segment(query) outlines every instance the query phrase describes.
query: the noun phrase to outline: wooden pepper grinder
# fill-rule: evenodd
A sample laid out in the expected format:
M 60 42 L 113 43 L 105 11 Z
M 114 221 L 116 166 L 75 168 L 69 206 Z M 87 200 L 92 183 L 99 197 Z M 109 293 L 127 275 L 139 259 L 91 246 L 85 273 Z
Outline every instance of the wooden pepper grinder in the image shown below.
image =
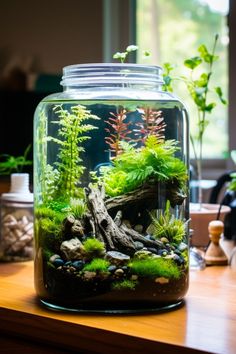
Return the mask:
M 209 237 L 211 241 L 206 251 L 205 256 L 206 265 L 226 265 L 228 264 L 228 260 L 226 256 L 219 243 L 220 238 L 224 228 L 224 225 L 222 221 L 218 220 L 214 220 L 209 223 L 208 229 L 209 233 Z

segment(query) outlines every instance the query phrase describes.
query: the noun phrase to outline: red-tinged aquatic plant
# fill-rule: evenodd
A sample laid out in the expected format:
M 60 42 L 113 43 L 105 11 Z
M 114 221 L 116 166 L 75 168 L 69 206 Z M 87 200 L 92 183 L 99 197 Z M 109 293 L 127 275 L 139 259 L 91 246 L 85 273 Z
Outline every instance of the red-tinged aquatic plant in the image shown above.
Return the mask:
M 152 135 L 156 136 L 159 142 L 163 142 L 165 137 L 164 134 L 165 129 L 166 125 L 164 122 L 164 118 L 161 116 L 162 112 L 160 111 L 155 111 L 148 107 L 147 107 L 143 109 L 139 109 L 139 110 L 141 114 L 142 122 L 135 123 L 137 127 L 138 125 L 138 129 L 135 129 L 135 135 L 138 136 L 137 142 L 138 141 L 142 141 L 144 144 L 148 136 Z
M 131 132 L 132 131 L 128 128 L 131 123 L 129 122 L 125 122 L 126 116 L 126 111 L 124 108 L 120 107 L 117 113 L 114 113 L 110 112 L 111 116 L 107 121 L 104 121 L 110 126 L 104 130 L 110 134 L 105 139 L 106 142 L 109 146 L 111 153 L 113 154 L 112 158 L 114 158 L 119 155 L 122 151 L 122 147 L 120 143 L 122 141 L 128 141 L 132 139 L 128 136 Z

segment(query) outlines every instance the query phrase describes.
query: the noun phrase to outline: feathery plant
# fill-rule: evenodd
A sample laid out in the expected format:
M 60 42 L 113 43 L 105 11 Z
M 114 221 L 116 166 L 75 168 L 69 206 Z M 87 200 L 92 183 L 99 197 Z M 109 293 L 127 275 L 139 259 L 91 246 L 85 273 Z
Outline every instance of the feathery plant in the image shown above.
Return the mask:
M 153 110 L 149 107 L 147 107 L 138 110 L 142 113 L 141 114 L 142 122 L 135 123 L 138 128 L 139 129 L 134 129 L 135 133 L 135 134 L 138 138 L 137 141 L 141 141 L 140 140 L 144 143 L 148 135 L 154 135 L 159 138 L 158 139 L 163 141 L 165 137 L 164 134 L 165 129 L 166 125 L 164 121 L 164 118 L 161 116 L 162 112 Z
M 122 141 L 123 153 L 117 156 L 113 161 L 113 166 L 103 169 L 102 179 L 104 180 L 106 193 L 111 196 L 115 196 L 123 194 L 133 190 L 150 180 L 161 181 L 176 181 L 180 187 L 184 186 L 188 177 L 185 164 L 179 159 L 174 156 L 175 152 L 179 149 L 177 146 L 177 142 L 173 140 L 159 141 L 155 135 L 151 135 L 147 137 L 144 147 L 139 148 L 135 148 L 129 143 Z
M 110 150 L 113 155 L 112 158 L 113 158 L 119 155 L 122 151 L 122 147 L 120 143 L 122 141 L 128 141 L 131 139 L 128 135 L 132 132 L 128 128 L 131 123 L 129 122 L 125 122 L 126 116 L 126 111 L 123 107 L 119 107 L 117 113 L 110 113 L 111 115 L 105 123 L 107 123 L 109 127 L 104 130 L 110 134 L 105 139 L 106 142 L 109 146 Z
M 54 142 L 59 145 L 58 161 L 54 164 L 57 169 L 59 174 L 57 183 L 57 187 L 54 194 L 54 199 L 63 193 L 64 197 L 67 197 L 68 199 L 76 197 L 78 193 L 78 182 L 83 173 L 85 168 L 82 163 L 81 155 L 84 151 L 83 143 L 91 137 L 85 134 L 96 128 L 94 125 L 86 124 L 85 121 L 92 119 L 99 119 L 97 116 L 93 115 L 84 106 L 80 105 L 72 106 L 70 110 L 64 109 L 62 105 L 57 105 L 53 108 L 55 113 L 60 120 L 51 122 L 58 125 L 58 138 L 48 137 L 48 140 Z

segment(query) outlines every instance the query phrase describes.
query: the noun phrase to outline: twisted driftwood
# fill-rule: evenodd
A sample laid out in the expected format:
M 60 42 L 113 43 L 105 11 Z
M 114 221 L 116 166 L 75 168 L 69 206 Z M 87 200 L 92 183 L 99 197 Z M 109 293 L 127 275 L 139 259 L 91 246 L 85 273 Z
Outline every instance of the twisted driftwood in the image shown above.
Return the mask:
M 122 212 L 124 211 L 119 210 L 116 214 L 114 220 L 109 214 L 103 198 L 103 194 L 101 188 L 89 187 L 86 191 L 88 206 L 92 218 L 91 222 L 94 226 L 96 237 L 104 242 L 108 250 L 117 250 L 122 251 L 129 254 L 133 254 L 136 250 L 135 240 L 136 241 L 142 242 L 144 246 L 149 247 L 161 248 L 164 247 L 163 242 L 156 240 L 150 240 L 145 237 L 141 235 L 136 231 L 126 226 L 122 221 Z

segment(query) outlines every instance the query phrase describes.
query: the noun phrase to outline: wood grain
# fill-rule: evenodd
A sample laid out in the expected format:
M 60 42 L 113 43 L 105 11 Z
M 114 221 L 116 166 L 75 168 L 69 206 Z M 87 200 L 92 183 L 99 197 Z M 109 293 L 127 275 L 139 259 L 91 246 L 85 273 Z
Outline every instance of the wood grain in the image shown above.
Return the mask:
M 38 304 L 33 285 L 33 262 L 23 262 L 25 263 L 0 264 L 0 331 L 8 335 L 22 337 L 26 341 L 33 341 L 50 345 L 58 348 L 89 353 L 136 353 L 164 354 L 173 353 L 203 353 L 236 354 L 236 272 L 227 267 L 209 267 L 202 271 L 192 271 L 190 275 L 190 288 L 186 298 L 185 305 L 180 309 L 160 314 L 130 315 L 96 315 L 76 314 L 53 312 L 45 309 Z

